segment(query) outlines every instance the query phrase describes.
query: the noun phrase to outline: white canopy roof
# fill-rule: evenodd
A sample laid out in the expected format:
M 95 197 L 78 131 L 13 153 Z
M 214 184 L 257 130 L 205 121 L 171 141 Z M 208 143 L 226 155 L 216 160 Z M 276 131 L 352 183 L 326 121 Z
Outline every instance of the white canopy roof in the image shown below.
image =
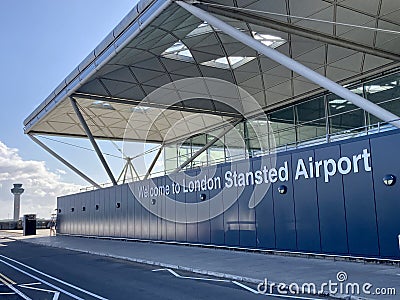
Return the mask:
M 26 133 L 82 137 L 86 136 L 69 100 L 71 96 L 76 99 L 95 138 L 122 140 L 130 118 L 134 118 L 137 125 L 130 131 L 129 140 L 160 142 L 184 138 L 188 131 L 177 131 L 172 134 L 169 129 L 175 122 L 190 117 L 193 121 L 191 132 L 218 125 L 224 121 L 241 117 L 240 113 L 210 99 L 202 98 L 178 102 L 172 107 L 165 109 L 163 99 L 152 98 L 145 108 L 134 108 L 146 97 L 163 85 L 182 79 L 194 77 L 210 77 L 225 80 L 241 87 L 253 96 L 264 110 L 269 111 L 322 91 L 320 87 L 251 49 L 198 19 L 173 2 L 164 0 L 142 0 L 103 41 L 54 91 L 24 122 Z M 324 0 L 289 0 L 285 1 L 267 0 L 218 0 L 209 4 L 201 0 L 196 4 L 269 46 L 337 82 L 349 83 L 400 65 L 400 6 L 398 0 L 371 0 L 367 1 L 347 0 L 336 1 Z M 154 124 L 150 133 L 145 125 L 151 120 Z M 151 118 L 157 114 L 156 122 Z

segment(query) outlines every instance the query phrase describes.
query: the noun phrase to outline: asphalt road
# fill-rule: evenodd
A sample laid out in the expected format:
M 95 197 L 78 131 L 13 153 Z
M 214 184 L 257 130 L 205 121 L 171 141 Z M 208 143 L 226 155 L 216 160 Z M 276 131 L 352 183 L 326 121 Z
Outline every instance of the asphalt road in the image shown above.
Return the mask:
M 160 269 L 150 266 L 66 250 L 35 245 L 10 240 L 0 239 L 0 300 L 17 299 L 109 299 L 229 299 L 294 299 L 290 298 L 261 295 L 253 293 L 255 286 L 214 278 L 200 276 L 179 271 Z

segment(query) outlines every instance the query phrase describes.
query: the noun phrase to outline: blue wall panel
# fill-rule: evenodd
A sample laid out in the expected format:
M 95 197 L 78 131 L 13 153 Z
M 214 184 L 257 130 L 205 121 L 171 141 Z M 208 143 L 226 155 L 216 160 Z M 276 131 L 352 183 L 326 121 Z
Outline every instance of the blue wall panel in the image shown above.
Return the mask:
M 131 238 L 135 238 L 135 201 L 136 203 L 133 193 L 129 184 L 126 184 L 127 188 L 127 204 L 128 208 L 127 221 L 128 230 L 127 237 Z
M 271 186 L 274 205 L 275 228 L 276 238 L 276 245 L 277 249 L 297 251 L 296 236 L 296 227 L 295 210 L 293 196 L 293 189 L 291 182 L 287 182 L 288 189 L 286 194 L 280 194 L 278 191 L 278 187 L 282 184 L 279 182 L 273 183 Z M 277 157 L 276 164 L 277 166 L 281 166 L 287 160 L 290 166 L 291 155 L 283 155 Z M 293 177 L 293 173 L 291 177 Z
M 150 196 L 149 200 L 150 204 L 153 198 L 155 201 L 155 205 L 151 204 L 150 207 L 151 210 L 149 214 L 149 238 L 152 240 L 157 240 L 158 238 L 158 218 L 153 212 L 157 213 L 159 207 L 161 203 L 160 202 L 160 198 L 157 196 L 156 198 L 153 193 L 153 196 Z M 162 184 L 158 183 L 162 181 L 158 179 L 160 178 L 156 178 L 154 179 L 150 179 L 149 182 L 150 183 L 155 187 L 157 187 L 161 185 Z
M 314 157 L 314 151 L 310 150 L 292 154 L 293 196 L 295 203 L 296 229 L 297 235 L 297 247 L 298 251 L 313 252 L 320 252 L 321 248 L 319 222 L 319 212 L 315 174 L 309 166 L 311 157 L 311 162 L 313 165 Z M 296 181 L 296 172 L 300 173 Z M 281 167 L 281 165 L 277 165 L 277 167 Z
M 121 185 L 119 185 L 114 187 L 115 203 L 115 210 L 114 219 L 113 223 L 115 227 L 114 228 L 114 235 L 112 236 L 120 237 L 121 235 L 121 228 L 122 214 L 122 210 L 127 208 L 125 207 L 123 207 L 123 202 L 121 198 Z M 117 207 L 117 203 L 119 203 L 120 207 L 120 208 Z
M 88 234 L 94 236 L 95 234 L 95 208 L 94 210 L 95 203 L 94 205 L 95 199 L 95 191 L 92 191 L 90 194 L 90 202 L 87 209 L 88 210 L 89 218 L 89 230 Z
M 254 197 L 253 193 L 254 185 L 247 185 L 245 176 L 241 176 L 242 180 L 238 180 L 238 184 L 240 185 L 244 183 L 246 186 L 238 186 L 238 216 L 239 238 L 239 243 L 240 247 L 250 248 L 254 248 L 256 245 L 256 237 L 255 214 L 255 208 L 249 208 L 249 201 Z M 236 164 L 238 174 L 244 174 L 248 173 L 251 169 L 252 165 L 251 160 L 246 160 L 248 161 L 243 161 Z M 247 180 L 251 180 L 250 176 Z
M 256 239 L 257 243 L 256 247 L 260 249 L 272 249 L 276 248 L 275 237 L 274 206 L 273 207 L 272 188 L 266 189 L 267 184 L 263 183 L 255 186 L 254 193 L 254 199 L 262 199 L 260 203 L 256 207 L 256 227 L 257 237 Z M 261 158 L 253 159 L 253 170 L 260 170 L 262 166 L 261 165 Z M 262 161 L 269 163 L 269 158 Z
M 201 193 L 197 192 L 184 193 L 185 198 L 186 208 L 186 219 L 188 222 L 186 225 L 186 241 L 190 243 L 198 243 L 198 223 L 192 223 L 192 220 L 198 220 L 198 208 L 196 205 L 199 201 L 199 194 Z M 186 189 L 188 189 L 188 183 L 197 179 L 197 178 L 200 172 L 196 169 L 184 172 L 186 175 Z M 205 171 L 203 168 L 203 172 Z
M 137 201 L 138 194 L 137 190 L 140 184 L 136 182 L 131 184 L 132 189 L 133 187 L 134 193 L 134 199 L 135 197 L 134 204 L 134 228 L 135 238 L 140 239 L 144 238 L 143 237 L 142 232 L 142 210 L 143 210 L 142 206 L 138 200 Z
M 176 223 L 170 220 L 175 220 L 176 214 L 176 207 L 175 203 L 176 195 L 172 191 L 169 195 L 165 197 L 165 200 L 168 205 L 165 205 L 166 217 L 166 240 L 171 241 L 175 241 L 176 239 Z M 165 184 L 171 186 L 175 177 L 174 175 L 170 175 L 165 177 Z
M 100 213 L 99 215 L 100 207 L 100 190 L 95 190 L 93 193 L 93 204 L 91 208 L 92 212 L 93 210 L 94 220 L 94 233 L 93 233 L 95 236 L 99 236 L 99 229 L 101 224 L 100 219 Z M 99 210 L 96 210 L 96 205 L 98 205 Z
M 374 172 L 374 185 L 376 202 L 380 249 L 381 256 L 398 259 L 400 255 L 399 244 L 400 224 L 400 219 L 399 215 L 400 211 L 400 158 L 399 154 L 400 144 L 400 134 L 393 136 L 385 136 L 371 140 L 372 165 Z M 386 186 L 383 182 L 383 177 L 390 174 L 395 175 L 397 179 L 397 183 L 392 186 Z
M 72 234 L 79 234 L 79 232 L 78 227 L 80 226 L 79 221 L 76 216 L 77 206 L 78 202 L 79 194 L 75 194 L 77 195 L 73 195 L 70 207 L 74 209 L 74 211 L 71 211 L 71 228 Z
M 128 209 L 129 211 L 128 204 L 128 188 L 127 184 L 126 184 L 118 186 L 120 187 L 120 189 L 122 210 L 121 211 L 122 216 L 121 217 L 120 232 L 120 236 L 123 237 L 127 237 L 128 235 Z
M 100 189 L 102 190 L 99 190 L 99 216 L 99 220 L 100 224 L 99 229 L 99 236 L 106 236 L 108 233 L 108 220 L 106 216 L 106 210 L 108 210 L 108 207 L 106 207 L 106 199 L 107 191 L 104 189 Z
M 203 191 L 203 190 L 196 193 L 196 199 L 197 203 L 202 203 L 198 208 L 198 212 L 197 213 L 200 221 L 207 217 L 207 220 L 198 223 L 197 231 L 198 237 L 198 243 L 203 244 L 210 244 L 211 232 L 211 223 L 209 219 L 210 217 L 210 202 L 214 201 L 214 199 L 211 199 L 211 193 L 208 189 Z M 207 179 L 212 178 L 218 176 L 217 166 L 213 166 L 215 167 L 203 168 L 200 178 L 201 180 L 204 176 L 203 175 L 207 176 Z M 200 198 L 203 193 L 206 198 L 203 202 Z
M 286 152 L 278 153 L 276 167 L 280 167 L 288 161 L 289 180 L 277 181 L 270 186 L 264 182 L 259 184 L 252 182 L 244 187 L 226 187 L 224 174 L 228 171 L 243 173 L 271 168 L 271 157 L 257 158 L 188 171 L 189 178 L 182 173 L 153 179 L 155 186 L 170 186 L 170 195 L 143 198 L 139 201 L 131 190 L 137 191 L 138 187 L 147 184 L 143 181 L 125 185 L 60 197 L 56 206 L 60 209 L 58 229 L 62 233 L 136 238 L 267 249 L 271 249 L 399 259 L 398 238 L 400 231 L 400 217 L 398 219 L 400 186 L 400 159 L 397 152 L 400 147 L 400 130 Z M 184 192 L 183 181 L 192 179 L 199 171 L 201 178 L 221 178 L 222 189 L 188 192 Z M 295 177 L 299 160 L 303 159 L 309 176 L 309 156 L 313 162 L 322 161 L 318 176 L 314 178 Z M 329 159 L 337 164 L 341 161 L 341 169 L 337 166 L 335 174 L 325 181 L 323 161 Z M 382 179 L 387 173 L 398 176 L 398 182 L 392 187 L 384 186 Z M 171 178 L 180 185 L 180 193 L 173 193 Z M 209 220 L 188 224 L 188 220 L 198 220 L 203 215 L 210 216 Z M 277 189 L 281 185 L 287 186 L 287 194 L 280 194 Z M 249 202 L 259 202 L 255 209 L 249 207 Z M 184 203 L 184 208 L 178 211 L 176 203 Z M 175 221 L 177 216 L 187 222 L 180 223 Z M 352 166 L 349 172 L 343 171 L 348 164 Z M 367 159 L 357 156 L 363 153 L 363 148 L 367 151 L 364 155 Z M 205 202 L 200 201 L 200 194 L 205 194 Z M 372 165 L 372 169 L 364 170 L 364 165 Z M 358 172 L 354 171 L 354 165 L 358 166 Z M 155 203 L 151 205 L 151 199 L 155 197 Z M 190 208 L 190 204 L 199 204 Z M 369 152 L 373 157 L 367 158 Z M 122 206 L 118 209 L 117 202 Z M 140 203 L 144 202 L 147 209 Z M 86 211 L 81 210 L 85 205 Z
M 224 217 L 223 213 L 216 216 L 210 220 L 210 243 L 214 245 L 224 245 L 225 241 L 224 224 Z M 222 189 L 214 189 L 209 194 L 209 199 L 212 199 L 209 204 L 210 208 L 210 212 L 214 212 L 221 211 L 222 213 L 224 207 Z M 222 178 L 221 164 L 216 168 L 214 176 Z M 223 180 L 222 182 L 221 184 L 223 184 Z
M 237 199 L 238 193 L 237 187 L 233 186 L 231 188 L 227 188 L 223 189 L 222 194 L 223 199 L 224 203 L 224 209 L 226 209 L 224 213 L 224 219 L 225 241 L 226 246 L 240 246 L 239 236 L 240 234 L 240 230 L 238 222 L 239 218 L 239 208 L 236 200 L 229 208 L 227 208 L 231 203 L 233 199 Z M 236 164 L 226 164 L 222 166 L 222 174 L 225 174 L 227 171 L 236 172 Z
M 180 192 L 175 195 L 175 198 L 177 202 L 186 203 L 186 199 L 185 194 L 183 191 L 182 182 L 185 177 L 182 173 L 179 173 L 175 175 L 175 184 L 179 184 L 180 186 Z M 187 239 L 186 234 L 186 224 L 184 223 L 176 223 L 176 240 L 180 242 L 186 242 Z M 180 215 L 182 218 L 186 218 L 186 210 L 178 211 L 176 208 L 176 215 Z
M 317 178 L 317 193 L 319 202 L 320 222 L 322 252 L 332 254 L 348 254 L 347 231 L 346 223 L 345 206 L 343 193 L 342 176 L 338 175 L 330 177 L 329 183 L 325 182 L 324 177 Z M 315 161 L 323 161 L 331 158 L 337 161 L 340 157 L 340 146 L 336 146 L 323 148 L 315 150 Z
M 376 216 L 374 194 L 372 176 L 371 172 L 364 172 L 362 160 L 359 164 L 360 169 L 358 173 L 351 172 L 343 177 L 344 194 L 345 198 L 349 248 L 349 252 L 356 255 L 373 256 L 379 256 Z M 369 145 L 368 140 L 354 142 L 341 144 L 341 156 L 351 157 L 360 153 L 362 149 L 369 149 Z

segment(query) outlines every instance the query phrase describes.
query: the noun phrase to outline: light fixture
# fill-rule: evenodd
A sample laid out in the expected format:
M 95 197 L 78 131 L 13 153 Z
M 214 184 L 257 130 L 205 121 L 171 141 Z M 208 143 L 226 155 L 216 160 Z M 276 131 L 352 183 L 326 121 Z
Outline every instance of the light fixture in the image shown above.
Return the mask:
M 97 210 L 99 210 L 99 205 L 97 203 L 95 206 L 96 211 Z
M 86 207 L 84 205 L 82 208 L 82 211 L 86 211 Z
M 278 192 L 281 194 L 286 194 L 287 192 L 287 187 L 284 185 L 282 185 L 278 187 Z
M 206 198 L 206 194 L 202 193 L 201 195 L 200 193 L 200 199 L 201 201 L 205 201 L 207 197 Z
M 74 212 L 74 208 L 72 206 L 71 211 L 72 212 Z
M 120 208 L 121 207 L 121 203 L 119 202 L 116 203 L 116 208 Z
M 151 205 L 155 205 L 156 203 L 156 199 L 151 199 Z
M 396 177 L 395 176 L 391 174 L 388 174 L 383 177 L 383 181 L 386 186 L 390 186 L 394 185 L 396 181 Z

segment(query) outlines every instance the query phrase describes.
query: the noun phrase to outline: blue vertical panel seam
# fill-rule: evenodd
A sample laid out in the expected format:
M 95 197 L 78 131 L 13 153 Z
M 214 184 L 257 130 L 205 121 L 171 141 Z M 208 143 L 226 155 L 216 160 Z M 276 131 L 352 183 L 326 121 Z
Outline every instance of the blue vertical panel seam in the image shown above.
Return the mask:
M 345 221 L 346 233 L 347 249 L 347 253 L 350 253 L 349 242 L 348 226 L 347 217 L 347 211 L 346 202 L 345 192 L 344 179 L 344 175 L 341 175 L 340 173 L 342 185 L 342 191 L 344 203 L 344 213 Z M 339 145 L 339 155 L 341 158 L 342 154 L 342 145 Z
M 277 243 L 276 238 L 277 240 L 276 225 L 275 207 L 275 199 L 273 190 L 271 190 L 272 209 L 273 218 L 273 222 L 274 228 L 273 226 L 274 236 L 274 249 L 277 249 Z M 269 188 L 273 189 L 273 184 L 271 183 L 269 187 Z M 268 158 L 269 162 L 271 162 L 271 158 L 269 156 Z M 289 176 L 292 176 L 292 174 L 289 174 Z M 290 169 L 292 172 L 292 167 Z M 260 164 L 261 166 L 261 163 Z M 261 167 L 262 169 L 262 166 Z
M 296 240 L 296 250 L 298 250 L 298 241 L 297 224 L 296 207 L 295 194 L 294 189 L 295 191 L 294 184 L 294 176 L 291 176 L 292 189 L 293 189 L 292 193 L 293 209 L 294 217 L 294 221 Z M 290 165 L 293 173 L 293 161 L 292 154 L 290 154 Z
M 381 255 L 380 239 L 379 230 L 378 215 L 377 211 L 376 196 L 375 186 L 374 177 L 374 172 L 373 168 L 371 173 L 372 181 L 372 185 L 374 201 L 375 220 L 376 224 L 377 238 L 378 244 L 378 248 L 379 258 Z M 373 159 L 371 143 L 371 139 L 368 139 L 368 143 L 370 151 L 371 164 L 371 168 L 373 165 Z
M 314 175 L 313 177 L 314 177 L 313 179 L 315 183 L 316 202 L 317 205 L 318 221 L 319 238 L 320 244 L 320 252 L 322 252 L 322 243 L 321 226 L 320 214 L 319 199 L 318 194 L 317 177 L 316 179 Z M 313 161 L 315 161 L 315 149 L 312 150 L 313 156 Z

